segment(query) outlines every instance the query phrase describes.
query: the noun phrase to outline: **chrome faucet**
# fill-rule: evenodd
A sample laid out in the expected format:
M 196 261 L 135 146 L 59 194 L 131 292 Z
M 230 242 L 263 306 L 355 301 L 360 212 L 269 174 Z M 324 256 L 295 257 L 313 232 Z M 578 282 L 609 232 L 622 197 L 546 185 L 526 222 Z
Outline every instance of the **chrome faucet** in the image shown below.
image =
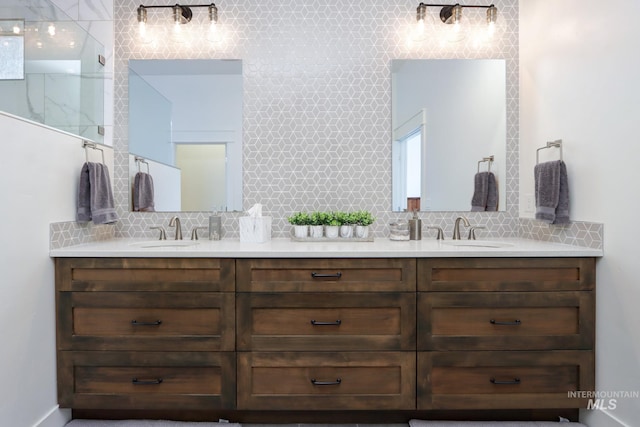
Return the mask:
M 180 220 L 178 216 L 173 216 L 170 220 L 169 224 L 170 228 L 175 226 L 175 240 L 183 240 Z
M 454 227 L 452 239 L 456 240 L 460 240 L 460 221 L 462 220 L 465 226 L 469 228 L 470 224 L 467 218 L 463 216 L 461 216 L 456 218 L 454 225 Z

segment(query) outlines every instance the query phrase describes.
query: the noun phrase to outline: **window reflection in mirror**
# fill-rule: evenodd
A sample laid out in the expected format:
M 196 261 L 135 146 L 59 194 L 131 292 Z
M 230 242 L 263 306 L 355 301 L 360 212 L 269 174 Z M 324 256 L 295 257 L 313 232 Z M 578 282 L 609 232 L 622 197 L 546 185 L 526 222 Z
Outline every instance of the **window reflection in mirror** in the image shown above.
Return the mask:
M 153 177 L 156 211 L 211 211 L 242 210 L 242 62 L 238 60 L 129 60 L 129 174 L 132 181 L 138 171 L 148 172 Z M 135 156 L 143 158 L 147 164 L 136 161 Z
M 470 211 L 474 187 L 474 177 L 477 171 L 487 171 L 487 163 L 477 164 L 483 158 L 493 155 L 495 160 L 491 167 L 498 183 L 499 210 L 506 210 L 506 87 L 505 61 L 493 59 L 471 60 L 460 59 L 444 60 L 392 60 L 392 211 L 399 211 L 417 209 L 423 211 Z

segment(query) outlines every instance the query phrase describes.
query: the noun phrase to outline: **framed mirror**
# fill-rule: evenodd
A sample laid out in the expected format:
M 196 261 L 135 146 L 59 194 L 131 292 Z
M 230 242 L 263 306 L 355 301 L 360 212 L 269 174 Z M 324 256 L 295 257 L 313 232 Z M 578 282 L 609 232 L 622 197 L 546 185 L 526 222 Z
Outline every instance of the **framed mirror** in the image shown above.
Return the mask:
M 490 171 L 495 176 L 499 210 L 506 209 L 506 76 L 505 61 L 500 59 L 408 59 L 392 61 L 392 211 L 401 211 L 417 209 L 421 211 L 471 211 L 471 201 L 474 194 L 474 180 L 476 173 Z M 493 156 L 493 161 L 483 160 Z
M 129 172 L 133 197 L 135 174 L 148 173 L 154 182 L 154 211 L 221 211 L 242 210 L 242 60 L 129 60 Z M 131 210 L 135 210 L 131 201 Z

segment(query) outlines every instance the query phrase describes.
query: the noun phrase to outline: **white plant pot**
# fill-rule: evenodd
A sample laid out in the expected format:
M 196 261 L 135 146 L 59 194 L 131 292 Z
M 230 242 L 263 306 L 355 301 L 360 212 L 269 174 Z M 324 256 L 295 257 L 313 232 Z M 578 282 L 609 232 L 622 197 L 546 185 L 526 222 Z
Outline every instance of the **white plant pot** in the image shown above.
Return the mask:
M 337 238 L 339 235 L 339 231 L 340 227 L 338 226 L 327 226 L 329 225 L 325 226 L 325 236 L 328 238 Z
M 294 225 L 294 236 L 297 238 L 306 238 L 308 237 L 308 233 L 309 227 L 306 225 Z
M 355 230 L 355 237 L 358 238 L 368 238 L 369 234 L 369 226 L 356 225 Z
M 353 237 L 353 228 L 355 228 L 351 225 L 343 225 L 341 226 L 340 227 L 340 232 L 339 230 L 340 237 L 346 238 L 350 238 Z
M 313 238 L 321 238 L 323 237 L 324 227 L 321 225 L 313 225 L 309 227 L 310 231 L 310 237 Z

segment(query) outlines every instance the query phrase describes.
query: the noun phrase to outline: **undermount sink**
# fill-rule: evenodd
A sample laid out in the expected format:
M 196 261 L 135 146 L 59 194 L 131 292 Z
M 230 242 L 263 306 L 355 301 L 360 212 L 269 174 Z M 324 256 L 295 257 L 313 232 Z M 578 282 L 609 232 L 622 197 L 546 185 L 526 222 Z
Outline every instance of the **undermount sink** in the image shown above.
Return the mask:
M 181 247 L 185 247 L 194 246 L 199 244 L 199 242 L 190 240 L 157 240 L 155 241 L 146 241 L 131 243 L 131 246 L 136 246 L 142 248 L 162 248 Z
M 471 240 L 450 240 L 448 241 L 442 241 L 442 245 L 448 245 L 452 246 L 465 247 L 488 248 L 502 248 L 515 246 L 511 243 L 493 241 Z

